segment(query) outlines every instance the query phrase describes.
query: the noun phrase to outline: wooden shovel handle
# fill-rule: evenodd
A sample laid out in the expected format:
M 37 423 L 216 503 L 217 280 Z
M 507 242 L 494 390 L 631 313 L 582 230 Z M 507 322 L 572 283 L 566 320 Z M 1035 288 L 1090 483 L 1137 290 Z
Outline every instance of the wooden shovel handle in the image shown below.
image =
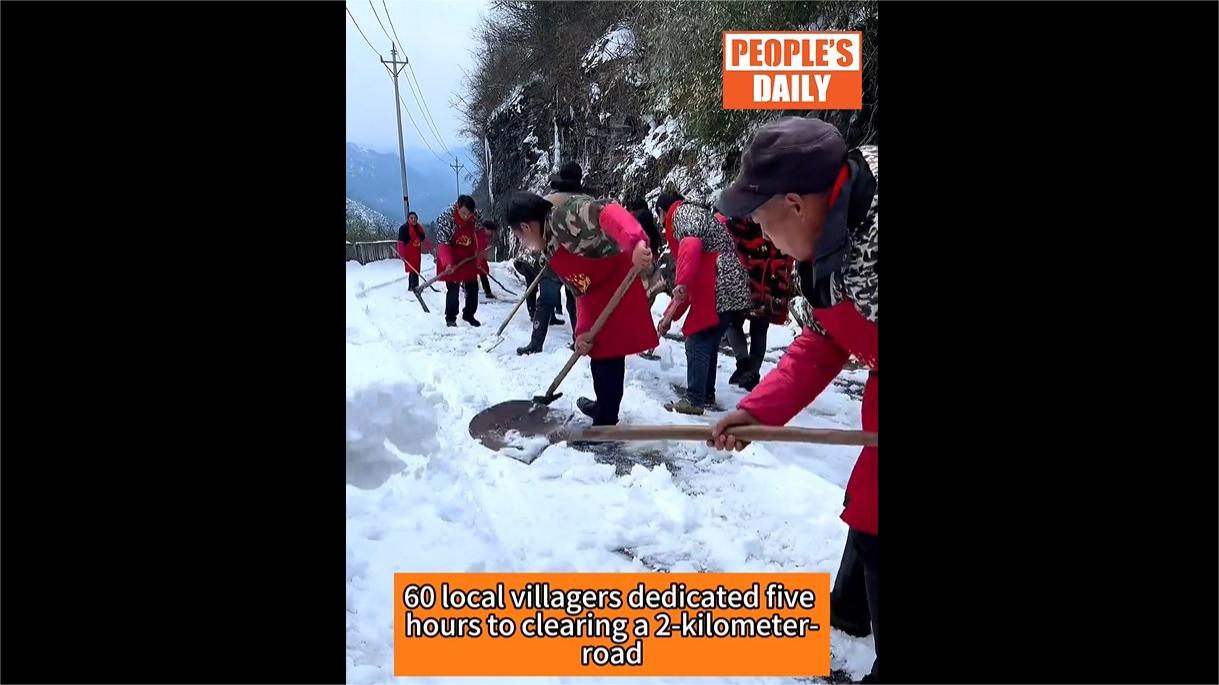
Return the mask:
M 444 275 L 443 271 L 415 288 L 415 291 L 418 292 L 425 288 L 430 286 Z M 453 265 L 453 270 L 455 271 L 461 267 L 477 258 L 478 254 L 466 258 Z
M 878 446 L 878 434 L 873 432 L 830 429 L 816 429 L 780 426 L 747 425 L 731 427 L 725 433 L 741 440 L 769 442 L 791 442 L 841 445 Z M 680 440 L 691 441 L 705 441 L 711 439 L 713 427 L 708 425 L 627 425 L 623 426 L 593 426 L 571 432 L 564 437 L 569 440 L 614 441 Z
M 633 266 L 619 286 L 611 299 L 595 321 L 590 329 L 585 335 L 593 340 L 603 327 L 614 310 L 638 276 L 639 268 Z M 545 397 L 551 397 L 554 392 L 564 379 L 581 355 L 575 350 L 559 374 L 554 380 L 546 392 Z
M 545 269 L 541 269 L 524 294 L 517 303 L 507 318 L 499 328 L 496 333 L 496 337 L 501 336 L 507 325 L 515 315 L 520 308 L 526 301 L 528 297 L 537 287 L 545 273 Z
M 684 301 L 686 297 L 678 297 L 674 296 L 668 307 L 666 309 L 662 316 L 661 323 L 667 326 L 671 325 L 673 314 L 678 306 L 680 306 Z M 658 329 L 661 327 L 658 323 Z
M 413 273 L 421 278 L 423 278 L 422 274 L 407 260 L 403 259 L 403 261 L 406 265 Z M 426 285 L 430 288 L 430 281 Z M 420 293 L 416 292 L 417 296 Z M 419 289 L 422 290 L 421 286 Z

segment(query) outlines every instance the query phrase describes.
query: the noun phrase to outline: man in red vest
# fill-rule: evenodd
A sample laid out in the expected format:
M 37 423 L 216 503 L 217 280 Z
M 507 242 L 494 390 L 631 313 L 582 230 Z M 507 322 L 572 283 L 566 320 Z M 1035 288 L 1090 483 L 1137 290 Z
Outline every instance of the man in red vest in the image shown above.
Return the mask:
M 463 320 L 475 327 L 482 325 L 474 317 L 478 303 L 478 287 L 477 238 L 478 218 L 475 212 L 475 200 L 467 195 L 460 195 L 454 206 L 441 213 L 435 223 L 435 238 L 438 246 L 437 265 L 441 280 L 447 283 L 445 318 L 447 326 L 456 327 L 459 290 L 465 289 L 465 300 L 462 316 Z
M 726 214 L 755 220 L 778 248 L 795 259 L 799 290 L 812 307 L 812 322 L 793 343 L 772 372 L 714 427 L 712 444 L 722 449 L 739 449 L 748 444 L 724 434 L 727 429 L 748 424 L 784 425 L 825 389 L 852 355 L 870 369 L 862 400 L 862 428 L 878 432 L 878 149 L 872 145 L 848 151 L 836 127 L 814 118 L 787 117 L 759 128 L 742 158 L 740 174 L 721 195 L 716 205 Z M 869 621 L 878 656 L 865 682 L 879 682 L 878 535 L 878 447 L 863 448 L 847 484 L 842 518 L 850 530 L 831 601 L 831 624 L 849 633 L 865 634 Z

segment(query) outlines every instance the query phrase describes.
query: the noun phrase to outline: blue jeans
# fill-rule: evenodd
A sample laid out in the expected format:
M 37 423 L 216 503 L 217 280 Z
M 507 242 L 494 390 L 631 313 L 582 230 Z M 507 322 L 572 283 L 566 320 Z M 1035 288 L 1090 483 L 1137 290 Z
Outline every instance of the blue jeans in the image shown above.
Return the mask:
M 715 385 L 720 341 L 734 317 L 734 312 L 720 312 L 717 324 L 687 337 L 685 341 L 687 357 L 687 401 L 692 405 L 701 407 L 710 405 L 715 400 Z
M 574 334 L 576 323 L 576 307 L 575 298 L 555 273 L 548 268 L 537 286 L 540 293 L 538 300 L 540 305 L 553 307 L 556 312 L 560 309 L 560 297 L 566 289 L 566 309 L 568 313 L 570 325 Z

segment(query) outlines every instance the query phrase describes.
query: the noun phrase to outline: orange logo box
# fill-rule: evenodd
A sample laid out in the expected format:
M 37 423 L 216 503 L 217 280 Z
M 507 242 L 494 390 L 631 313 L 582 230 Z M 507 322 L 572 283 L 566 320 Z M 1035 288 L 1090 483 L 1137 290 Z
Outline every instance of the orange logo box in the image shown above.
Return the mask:
M 812 573 L 735 574 L 663 573 L 616 574 L 474 573 L 436 574 L 395 573 L 394 670 L 395 676 L 730 676 L 827 676 L 830 670 L 829 574 Z
M 862 33 L 841 31 L 790 32 L 723 32 L 723 109 L 862 109 Z

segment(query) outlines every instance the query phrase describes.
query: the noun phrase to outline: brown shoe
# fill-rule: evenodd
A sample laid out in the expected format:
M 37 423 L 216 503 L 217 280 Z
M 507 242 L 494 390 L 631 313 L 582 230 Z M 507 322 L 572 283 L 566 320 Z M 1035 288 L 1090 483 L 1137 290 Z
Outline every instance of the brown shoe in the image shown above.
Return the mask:
M 689 415 L 704 415 L 704 408 L 690 404 L 685 398 L 675 402 L 669 402 L 664 404 L 664 408 L 667 410 Z

